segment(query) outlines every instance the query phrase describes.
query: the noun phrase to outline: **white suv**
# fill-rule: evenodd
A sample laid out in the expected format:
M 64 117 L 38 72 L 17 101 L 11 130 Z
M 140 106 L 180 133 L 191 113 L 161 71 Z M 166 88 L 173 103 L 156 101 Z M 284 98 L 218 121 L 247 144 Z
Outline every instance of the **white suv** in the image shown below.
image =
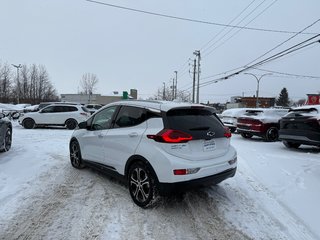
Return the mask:
M 87 120 L 91 113 L 84 107 L 80 105 L 64 104 L 53 104 L 43 108 L 37 112 L 31 112 L 23 114 L 19 119 L 19 123 L 24 127 L 28 129 L 34 128 L 38 126 L 65 126 L 69 129 L 75 129 L 79 123 Z
M 85 122 L 79 124 L 79 128 L 73 134 L 70 141 L 70 158 L 72 166 L 76 168 L 81 168 L 88 166 L 107 171 L 114 176 L 118 176 L 128 183 L 129 191 L 134 202 L 141 207 L 146 207 L 152 205 L 158 196 L 178 191 L 183 191 L 191 187 L 209 184 L 216 184 L 235 175 L 237 163 L 237 156 L 236 151 L 230 144 L 231 133 L 222 123 L 216 115 L 213 108 L 195 104 L 167 102 L 145 101 L 121 101 L 107 105 L 94 114 Z

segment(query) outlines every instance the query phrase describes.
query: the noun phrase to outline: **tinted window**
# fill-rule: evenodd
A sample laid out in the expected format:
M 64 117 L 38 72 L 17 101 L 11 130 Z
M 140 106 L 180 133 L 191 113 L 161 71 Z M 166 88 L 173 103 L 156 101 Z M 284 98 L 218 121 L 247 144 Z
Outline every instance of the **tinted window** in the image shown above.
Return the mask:
M 78 111 L 77 107 L 71 106 L 66 106 L 66 111 L 70 112 L 77 111 Z
M 166 127 L 171 129 L 178 130 L 182 131 L 189 134 L 193 136 L 194 139 L 208 139 L 220 137 L 224 137 L 224 128 L 221 122 L 217 118 L 214 112 L 209 109 L 203 109 L 175 109 L 167 112 L 166 117 Z M 207 133 L 210 132 L 210 134 Z
M 54 106 L 49 106 L 45 108 L 43 108 L 41 112 L 46 113 L 51 113 L 55 111 L 54 108 Z
M 118 106 L 114 106 L 104 109 L 96 114 L 92 122 L 91 129 L 94 130 L 101 130 L 110 128 L 112 122 L 112 118 L 117 107 Z
M 125 127 L 129 127 L 141 124 L 143 122 L 146 120 L 146 116 L 145 109 L 135 107 L 127 106 L 123 106 L 120 110 L 118 115 L 115 121 L 115 123 L 114 127 L 117 128 Z

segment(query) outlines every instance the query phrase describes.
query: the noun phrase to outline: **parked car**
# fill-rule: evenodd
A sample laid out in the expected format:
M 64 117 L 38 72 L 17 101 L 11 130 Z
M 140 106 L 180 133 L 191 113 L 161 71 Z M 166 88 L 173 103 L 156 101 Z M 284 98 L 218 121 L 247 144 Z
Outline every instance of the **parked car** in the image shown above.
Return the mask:
M 229 127 L 229 128 L 232 133 L 236 131 L 237 127 L 237 121 L 238 117 L 242 116 L 242 115 L 247 112 L 245 111 L 249 109 L 247 108 L 234 108 L 232 109 L 228 109 L 222 112 L 221 117 L 220 117 L 225 126 Z
M 245 138 L 250 138 L 253 136 L 258 136 L 263 138 L 267 141 L 278 141 L 279 122 L 280 118 L 287 114 L 288 109 L 278 109 L 272 108 L 266 109 L 261 108 L 257 109 L 253 109 L 247 110 L 245 114 L 238 118 L 237 126 L 237 130 L 240 135 Z
M 11 149 L 12 139 L 12 125 L 9 119 L 5 117 L 5 115 L 4 113 L 0 113 L 0 152 L 9 151 L 10 147 Z
M 309 105 L 291 109 L 288 114 L 283 117 L 280 121 L 280 125 L 279 138 L 287 148 L 299 148 L 301 144 L 317 146 L 320 147 L 320 105 Z
M 121 101 L 107 105 L 94 114 L 85 122 L 79 124 L 79 129 L 75 130 L 70 141 L 70 159 L 73 167 L 78 168 L 89 166 L 106 171 L 122 179 L 127 182 L 130 194 L 134 202 L 141 207 L 152 206 L 158 195 L 169 194 L 177 190 L 182 191 L 192 187 L 208 184 L 216 184 L 235 175 L 237 164 L 237 156 L 236 151 L 230 144 L 231 133 L 228 128 L 224 126 L 214 113 L 214 109 L 206 106 L 184 103 L 148 101 Z
M 30 129 L 41 126 L 65 126 L 69 129 L 75 129 L 78 125 L 78 123 L 85 121 L 90 116 L 90 112 L 82 105 L 58 104 L 54 104 L 47 106 L 37 112 L 31 112 L 23 114 L 19 117 L 19 122 L 24 128 Z
M 100 104 L 86 104 L 85 106 L 90 112 L 92 114 L 101 108 L 103 106 Z

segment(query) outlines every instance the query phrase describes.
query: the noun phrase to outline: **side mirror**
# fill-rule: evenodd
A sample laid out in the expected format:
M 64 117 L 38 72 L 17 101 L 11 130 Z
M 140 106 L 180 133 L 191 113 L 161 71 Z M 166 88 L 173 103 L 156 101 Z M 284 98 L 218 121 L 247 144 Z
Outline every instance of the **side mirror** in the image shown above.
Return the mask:
M 78 124 L 79 129 L 87 129 L 87 122 L 85 121 Z

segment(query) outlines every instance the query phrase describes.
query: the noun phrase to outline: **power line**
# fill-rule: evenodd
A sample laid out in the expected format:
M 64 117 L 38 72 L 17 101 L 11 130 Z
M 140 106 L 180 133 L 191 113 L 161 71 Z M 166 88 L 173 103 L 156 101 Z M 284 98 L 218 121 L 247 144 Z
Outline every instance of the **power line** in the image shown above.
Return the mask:
M 247 23 L 241 28 L 239 29 L 229 37 L 225 40 L 219 45 L 217 46 L 209 52 L 204 55 L 204 57 L 208 56 L 209 55 L 217 49 L 228 42 L 228 41 L 236 35 L 247 26 L 261 15 L 266 11 L 274 4 L 279 0 L 275 0 L 270 4 L 256 16 Z M 230 32 L 234 29 L 232 29 L 227 32 L 228 33 Z M 227 35 L 226 33 L 223 37 Z M 213 43 L 212 47 L 214 45 Z M 258 6 L 259 7 L 261 4 Z M 218 39 L 221 40 L 223 39 Z
M 320 21 L 320 19 L 317 20 L 300 31 L 298 32 L 297 33 L 286 40 L 277 45 L 265 53 L 260 56 L 249 63 L 246 65 L 248 65 L 265 56 L 269 53 L 286 43 L 292 39 L 306 30 L 314 25 Z
M 219 23 L 215 22 L 211 22 L 207 21 L 188 18 L 175 16 L 166 14 L 159 13 L 148 11 L 132 8 L 107 3 L 99 1 L 89 0 L 84 0 L 91 3 L 92 3 L 106 6 L 120 9 L 144 14 L 157 16 L 160 17 L 173 19 L 192 22 L 197 23 L 203 24 L 212 25 L 223 27 L 237 28 L 242 29 L 256 31 L 269 32 L 278 33 L 289 34 L 293 34 L 298 33 L 293 31 L 280 30 L 272 29 L 256 28 L 248 27 L 244 27 L 233 25 Z M 318 33 L 316 33 L 304 33 L 302 34 L 314 35 Z
M 316 43 L 320 43 L 320 40 L 318 39 L 310 43 L 306 43 L 320 36 L 320 34 L 319 34 L 306 40 L 291 47 L 272 56 L 257 63 L 250 66 L 247 66 L 243 67 L 243 69 L 223 77 L 211 80 L 200 84 L 200 87 L 203 87 L 219 81 L 222 81 L 239 74 L 253 68 L 257 67 L 275 60 L 291 53 L 299 50 L 309 46 Z
M 211 43 L 214 39 L 222 33 L 227 27 L 226 26 L 220 31 L 212 38 L 205 44 L 200 48 L 201 49 L 199 50 L 204 52 L 207 45 Z M 248 4 L 250 5 L 248 5 L 235 17 L 228 23 L 228 25 L 231 24 L 247 10 L 256 0 L 254 0 L 250 3 Z
M 273 73 L 282 75 L 294 77 L 301 78 L 319 79 L 320 79 L 320 76 L 313 76 L 303 75 L 288 73 L 276 71 L 264 69 L 256 68 L 253 69 L 259 70 L 265 72 Z M 279 77 L 277 76 L 271 76 L 274 77 Z

